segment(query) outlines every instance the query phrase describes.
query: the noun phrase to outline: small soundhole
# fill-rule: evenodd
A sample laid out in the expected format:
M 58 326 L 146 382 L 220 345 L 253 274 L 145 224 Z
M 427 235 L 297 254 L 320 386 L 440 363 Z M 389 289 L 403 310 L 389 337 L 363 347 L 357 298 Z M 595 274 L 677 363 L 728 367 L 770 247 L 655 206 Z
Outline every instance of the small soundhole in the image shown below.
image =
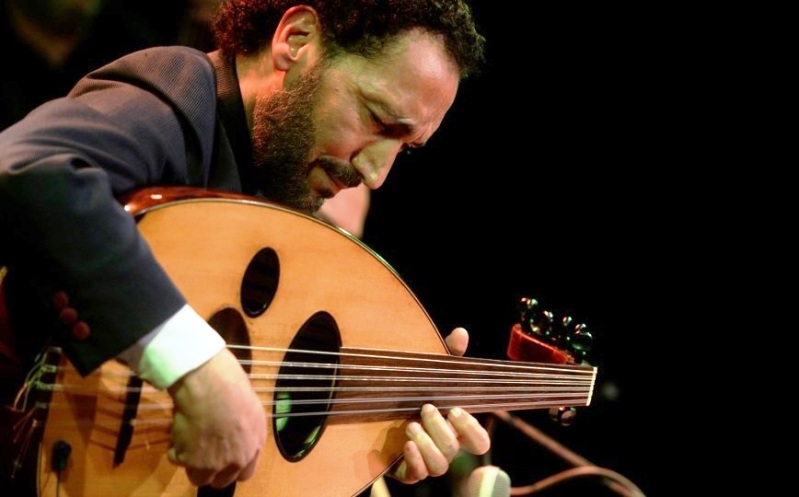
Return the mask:
M 280 273 L 280 266 L 277 254 L 272 248 L 262 248 L 253 258 L 246 269 L 241 286 L 241 300 L 242 308 L 249 317 L 257 317 L 264 313 L 273 300 L 279 283 Z

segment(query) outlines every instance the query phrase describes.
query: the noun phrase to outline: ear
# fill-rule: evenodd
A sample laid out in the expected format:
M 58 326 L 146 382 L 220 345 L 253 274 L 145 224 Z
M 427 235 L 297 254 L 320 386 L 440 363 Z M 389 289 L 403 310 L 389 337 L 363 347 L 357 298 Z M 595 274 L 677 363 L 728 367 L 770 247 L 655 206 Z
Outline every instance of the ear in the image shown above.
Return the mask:
M 318 45 L 321 41 L 319 20 L 316 11 L 310 7 L 301 5 L 288 9 L 283 15 L 273 36 L 271 48 L 275 66 L 278 70 L 287 71 L 293 65 L 305 58 L 316 58 L 322 48 Z M 309 60 L 311 64 L 316 60 Z

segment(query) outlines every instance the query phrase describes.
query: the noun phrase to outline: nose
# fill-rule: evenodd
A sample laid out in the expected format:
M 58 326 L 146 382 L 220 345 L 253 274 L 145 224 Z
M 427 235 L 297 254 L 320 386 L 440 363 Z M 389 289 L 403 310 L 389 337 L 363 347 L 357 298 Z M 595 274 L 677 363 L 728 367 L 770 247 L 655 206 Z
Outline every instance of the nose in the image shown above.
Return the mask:
M 362 148 L 352 159 L 352 163 L 361 175 L 366 186 L 372 189 L 377 189 L 383 184 L 402 146 L 402 141 L 395 139 L 382 139 L 371 143 Z

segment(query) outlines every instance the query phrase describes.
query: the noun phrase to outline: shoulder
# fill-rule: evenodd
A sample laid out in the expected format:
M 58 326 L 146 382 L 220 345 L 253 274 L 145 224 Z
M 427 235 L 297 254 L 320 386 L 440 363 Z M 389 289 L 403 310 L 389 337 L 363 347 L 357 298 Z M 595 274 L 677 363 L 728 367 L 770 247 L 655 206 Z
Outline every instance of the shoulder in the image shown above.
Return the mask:
M 181 127 L 188 125 L 183 131 L 192 129 L 202 143 L 207 142 L 214 132 L 216 109 L 216 80 L 215 71 L 207 54 L 194 48 L 179 46 L 165 46 L 144 49 L 128 54 L 90 73 L 79 81 L 70 93 L 71 98 L 82 100 L 103 113 L 124 118 L 147 115 L 151 119 L 177 117 Z
M 212 72 L 212 68 L 207 54 L 199 50 L 185 46 L 159 46 L 142 49 L 125 55 L 95 71 L 94 73 L 105 73 L 109 71 L 138 71 L 142 69 L 158 69 L 160 74 L 167 76 L 175 76 L 187 71 L 203 71 Z
M 98 81 L 114 81 L 140 87 L 156 93 L 162 94 L 173 100 L 180 100 L 180 96 L 204 95 L 215 90 L 215 79 L 213 67 L 207 54 L 189 47 L 173 46 L 169 47 L 153 47 L 130 53 L 90 73 L 78 83 L 71 93 L 72 96 L 78 96 L 89 89 L 93 88 Z

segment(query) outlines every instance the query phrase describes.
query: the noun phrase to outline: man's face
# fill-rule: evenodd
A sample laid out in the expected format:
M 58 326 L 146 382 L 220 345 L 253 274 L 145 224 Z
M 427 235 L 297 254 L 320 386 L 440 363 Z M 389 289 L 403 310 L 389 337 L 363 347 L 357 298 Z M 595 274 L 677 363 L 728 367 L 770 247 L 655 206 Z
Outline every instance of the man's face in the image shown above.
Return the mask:
M 458 86 L 459 72 L 438 38 L 426 33 L 412 31 L 397 39 L 377 58 L 367 59 L 349 53 L 316 64 L 284 90 L 256 99 L 253 120 L 254 159 L 259 178 L 260 192 L 268 198 L 307 212 L 316 212 L 325 200 L 345 188 L 356 186 L 362 182 L 374 190 L 383 183 L 398 153 L 404 148 L 422 146 L 437 129 L 454 101 Z

